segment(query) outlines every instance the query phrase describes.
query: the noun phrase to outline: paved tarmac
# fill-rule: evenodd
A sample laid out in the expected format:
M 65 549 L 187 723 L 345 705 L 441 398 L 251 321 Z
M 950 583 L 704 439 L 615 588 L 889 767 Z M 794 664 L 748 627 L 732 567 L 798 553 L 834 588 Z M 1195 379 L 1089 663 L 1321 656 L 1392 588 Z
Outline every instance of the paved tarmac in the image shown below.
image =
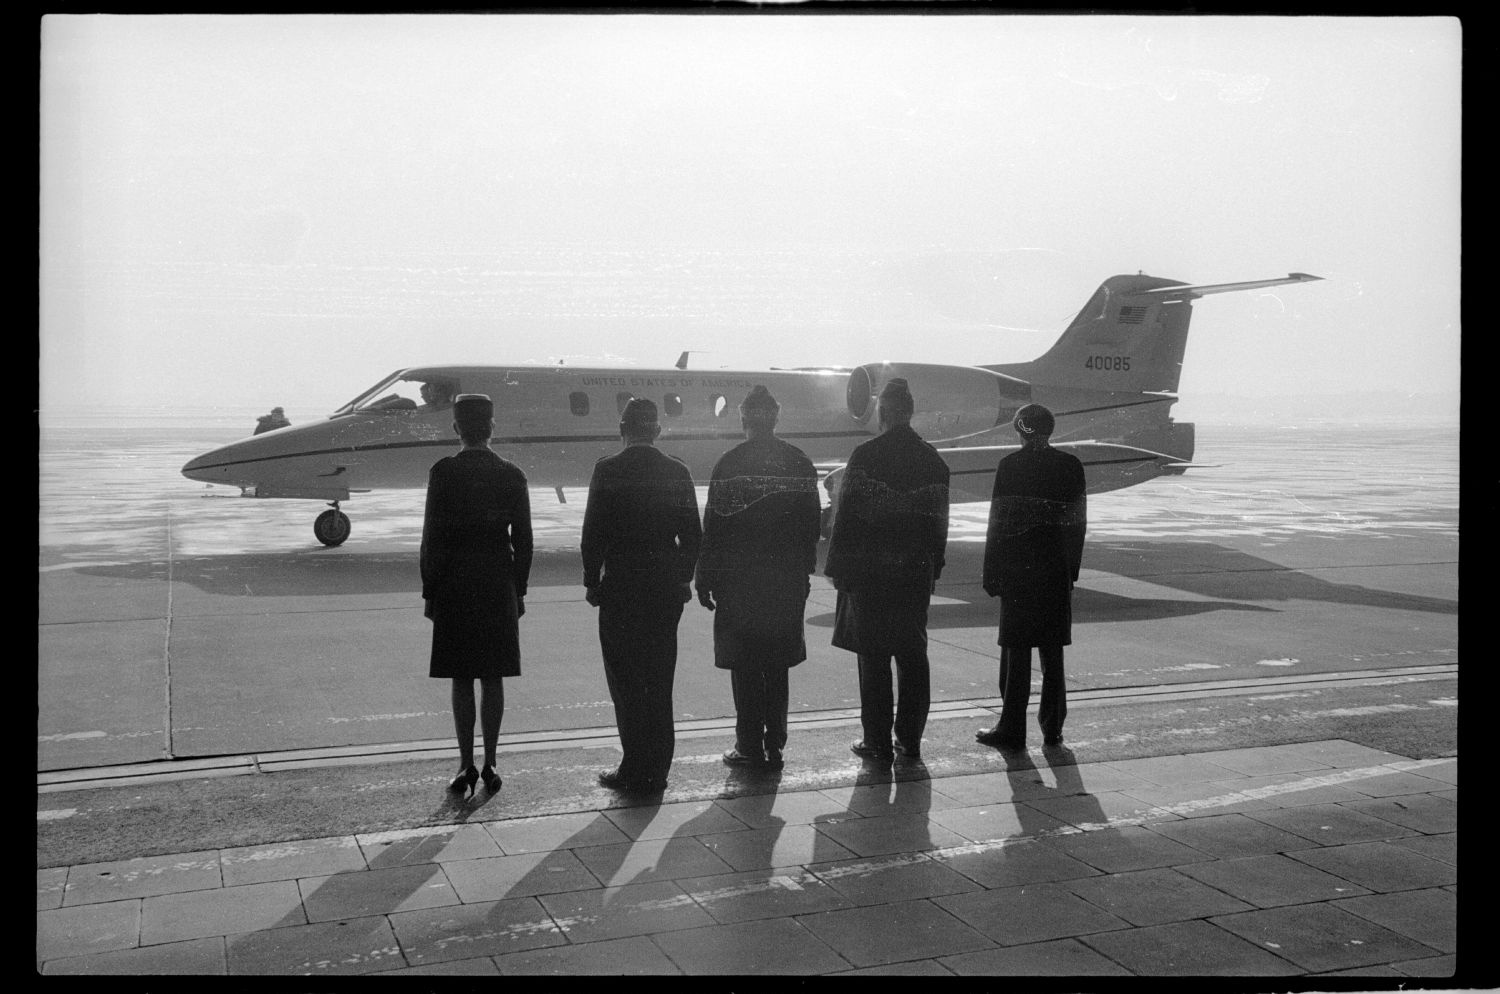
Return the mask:
M 486 817 L 504 810 L 480 794 L 464 821 L 38 869 L 37 966 L 41 973 L 342 974 L 832 974 L 1454 978 L 1457 967 L 1457 756 L 1417 759 L 1334 739 L 1100 762 L 1083 762 L 1069 746 L 992 754 L 987 772 L 940 776 L 923 760 L 860 768 L 851 781 L 797 790 L 772 773 L 745 793 L 629 798 L 600 791 L 595 804 L 539 816 Z M 924 749 L 972 732 L 968 724 L 937 719 Z

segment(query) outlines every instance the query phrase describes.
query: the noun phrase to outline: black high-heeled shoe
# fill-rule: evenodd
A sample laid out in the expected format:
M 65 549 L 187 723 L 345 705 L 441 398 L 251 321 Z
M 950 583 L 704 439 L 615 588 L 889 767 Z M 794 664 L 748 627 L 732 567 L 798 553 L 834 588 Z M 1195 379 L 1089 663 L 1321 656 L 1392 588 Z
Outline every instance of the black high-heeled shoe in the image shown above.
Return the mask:
M 479 771 L 471 765 L 465 770 L 458 774 L 448 785 L 447 790 L 452 793 L 458 794 L 467 797 L 472 795 L 476 784 L 479 778 Z
M 503 782 L 501 776 L 490 766 L 486 766 L 480 772 L 480 776 L 483 781 L 486 788 L 489 793 L 494 793 L 500 790 Z

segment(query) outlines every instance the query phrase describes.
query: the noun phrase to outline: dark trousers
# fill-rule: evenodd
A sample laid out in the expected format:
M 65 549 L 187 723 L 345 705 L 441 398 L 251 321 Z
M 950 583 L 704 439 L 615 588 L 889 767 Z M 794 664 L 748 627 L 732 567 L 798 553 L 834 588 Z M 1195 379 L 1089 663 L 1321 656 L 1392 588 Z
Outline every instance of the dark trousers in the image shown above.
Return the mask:
M 1002 737 L 1024 742 L 1026 735 L 1026 718 L 1031 688 L 1031 647 L 1002 647 L 1000 666 L 1000 688 L 1003 704 L 998 730 Z M 1038 721 L 1045 738 L 1060 738 L 1067 710 L 1063 663 L 1063 645 L 1040 646 L 1038 650 L 1043 680 L 1038 716 Z
M 677 652 L 677 626 L 683 609 L 680 605 L 654 605 L 648 608 L 633 605 L 601 606 L 599 610 L 599 633 L 604 666 L 623 754 L 618 773 L 629 779 L 665 779 L 676 747 L 672 695 Z
M 770 752 L 778 753 L 784 748 L 787 738 L 787 715 L 789 703 L 789 670 L 785 664 L 770 663 L 751 667 L 741 666 L 730 671 L 733 699 L 736 710 L 736 749 L 743 754 L 754 756 Z
M 891 655 L 857 654 L 863 735 L 865 743 L 877 749 L 889 749 L 893 730 L 896 738 L 909 748 L 919 748 L 930 706 L 929 661 L 925 647 L 894 654 L 896 673 L 896 695 L 893 700 Z

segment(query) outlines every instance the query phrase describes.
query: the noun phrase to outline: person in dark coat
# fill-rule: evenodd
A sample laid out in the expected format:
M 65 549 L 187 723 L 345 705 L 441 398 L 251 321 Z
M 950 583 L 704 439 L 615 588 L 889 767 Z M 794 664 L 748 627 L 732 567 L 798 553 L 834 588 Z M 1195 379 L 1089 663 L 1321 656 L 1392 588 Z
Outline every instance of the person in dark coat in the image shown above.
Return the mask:
M 452 704 L 461 768 L 448 789 L 471 793 L 480 778 L 491 793 L 501 787 L 501 777 L 495 772 L 497 743 L 504 707 L 503 677 L 520 676 L 518 621 L 522 614 L 533 552 L 527 479 L 518 467 L 487 448 L 493 428 L 493 404 L 485 394 L 465 394 L 456 398 L 454 428 L 462 440 L 462 450 L 435 463 L 429 473 L 420 556 L 422 594 L 433 629 L 429 676 L 452 680 Z M 483 741 L 483 770 L 474 769 L 473 734 L 476 709 L 474 680 L 482 686 L 479 710 Z
M 283 408 L 278 406 L 273 408 L 269 414 L 257 417 L 257 425 L 252 434 L 256 435 L 277 429 L 290 426 L 290 422 L 285 416 Z
M 658 791 L 664 788 L 675 748 L 672 697 L 677 651 L 677 627 L 684 605 L 691 597 L 691 583 L 701 540 L 701 526 L 692 478 L 686 464 L 654 448 L 660 429 L 656 405 L 638 397 L 627 402 L 619 424 L 624 450 L 596 462 L 590 482 L 581 538 L 586 600 L 599 609 L 599 633 L 605 672 L 614 707 L 623 756 L 617 769 L 599 774 L 600 785 L 622 791 Z
M 1086 528 L 1086 481 L 1081 460 L 1049 445 L 1055 418 L 1047 408 L 1032 404 L 1018 411 L 1013 424 L 1022 440 L 1022 448 L 1000 460 L 995 477 L 983 568 L 983 587 L 990 596 L 1000 598 L 999 644 L 1001 648 L 1000 687 L 1003 704 L 998 725 L 975 734 L 980 743 L 1011 749 L 1024 748 L 1031 675 L 1031 648 L 1038 647 L 1043 683 L 1038 718 L 1047 745 L 1060 745 L 1066 710 L 1062 647 L 1071 643 L 1071 591 L 1079 575 Z
M 817 494 L 817 469 L 800 449 L 774 436 L 780 405 L 763 385 L 756 385 L 740 406 L 741 422 L 747 440 L 721 456 L 712 472 L 704 515 L 703 538 L 695 580 L 698 600 L 714 614 L 714 666 L 729 670 L 736 717 L 736 746 L 722 756 L 725 764 L 781 766 L 787 735 L 789 693 L 788 670 L 806 658 L 803 619 L 820 536 L 821 505 Z
M 879 401 L 879 435 L 853 449 L 839 489 L 825 571 L 838 589 L 833 645 L 857 653 L 863 737 L 850 748 L 864 759 L 890 763 L 896 750 L 907 758 L 918 758 L 930 701 L 926 624 L 929 600 L 944 567 L 949 505 L 949 469 L 934 448 L 909 427 L 914 405 L 906 380 L 893 377 L 882 390 Z M 895 657 L 897 696 L 893 705 L 891 659 Z

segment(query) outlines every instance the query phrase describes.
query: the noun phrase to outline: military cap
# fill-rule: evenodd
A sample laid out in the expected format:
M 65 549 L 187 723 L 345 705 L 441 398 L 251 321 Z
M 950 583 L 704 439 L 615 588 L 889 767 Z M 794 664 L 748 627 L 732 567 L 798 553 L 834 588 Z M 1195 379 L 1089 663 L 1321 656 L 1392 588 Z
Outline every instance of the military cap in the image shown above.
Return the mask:
M 483 425 L 493 419 L 493 403 L 489 395 L 469 393 L 457 396 L 453 403 L 455 421 L 462 423 Z
M 891 379 L 882 387 L 879 397 L 880 408 L 891 420 L 900 422 L 909 420 L 914 410 L 914 403 L 906 378 L 895 377 Z
M 1045 407 L 1037 404 L 1030 404 L 1023 407 L 1016 413 L 1013 423 L 1016 430 L 1025 438 L 1048 437 L 1053 433 L 1055 422 L 1052 412 Z
M 775 421 L 779 413 L 779 404 L 764 385 L 756 384 L 740 405 L 740 413 L 745 419 Z
M 650 428 L 658 424 L 658 412 L 657 407 L 651 400 L 643 398 L 632 398 L 626 405 L 621 414 L 620 425 L 622 430 L 633 433 L 637 433 Z

